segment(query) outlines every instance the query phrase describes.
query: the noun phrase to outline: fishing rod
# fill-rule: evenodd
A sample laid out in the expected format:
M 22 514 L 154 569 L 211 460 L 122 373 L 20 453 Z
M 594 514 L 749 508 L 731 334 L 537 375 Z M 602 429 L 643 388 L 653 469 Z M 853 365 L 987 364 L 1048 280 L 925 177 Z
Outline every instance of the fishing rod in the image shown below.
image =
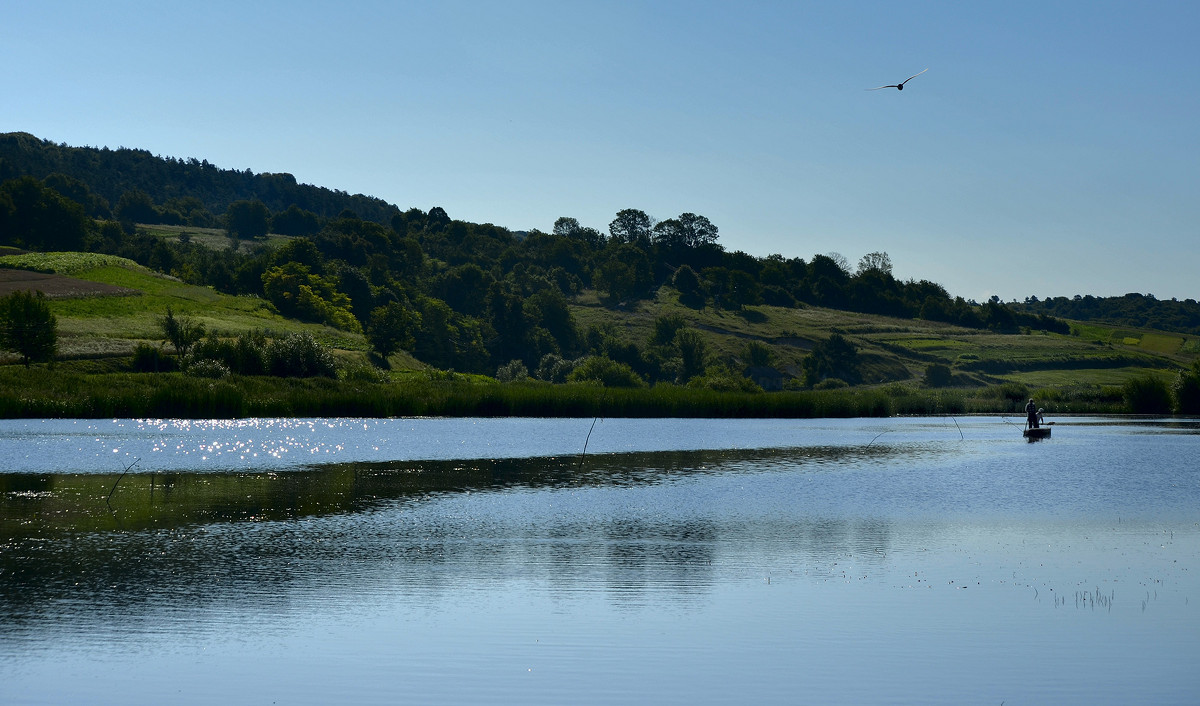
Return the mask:
M 580 465 L 586 453 L 587 446 L 590 439 L 591 434 L 599 418 L 594 418 L 587 435 L 585 438 L 585 443 L 579 459 Z
M 126 466 L 122 474 L 118 477 L 106 499 L 106 504 L 111 508 L 110 500 L 116 489 L 119 483 L 130 470 L 140 461 L 140 456 L 139 458 L 135 458 L 133 462 Z
M 953 416 L 949 416 L 949 417 L 955 425 L 958 430 L 960 434 L 960 440 L 965 440 L 965 436 L 964 436 L 960 426 L 958 425 L 956 420 Z

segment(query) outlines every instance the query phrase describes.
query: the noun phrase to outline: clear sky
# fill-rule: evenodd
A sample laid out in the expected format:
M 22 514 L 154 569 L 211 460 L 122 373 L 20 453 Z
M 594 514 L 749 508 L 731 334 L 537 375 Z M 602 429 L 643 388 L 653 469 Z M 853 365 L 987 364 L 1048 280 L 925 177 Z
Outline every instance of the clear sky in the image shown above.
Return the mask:
M 453 2 L 6 2 L 0 14 L 0 132 L 21 131 L 73 146 L 137 147 L 164 156 L 205 159 L 221 167 L 293 174 L 302 182 L 376 196 L 405 208 L 441 206 L 455 219 L 546 231 L 563 215 L 603 231 L 621 208 L 638 208 L 661 220 L 694 211 L 720 227 L 720 244 L 758 256 L 841 252 L 852 264 L 869 251 L 889 252 L 897 277 L 933 280 L 969 299 L 1151 293 L 1162 299 L 1200 296 L 1200 2 L 1176 2 L 707 2 L 531 1 Z M 902 91 L 866 89 L 899 81 L 928 67 Z

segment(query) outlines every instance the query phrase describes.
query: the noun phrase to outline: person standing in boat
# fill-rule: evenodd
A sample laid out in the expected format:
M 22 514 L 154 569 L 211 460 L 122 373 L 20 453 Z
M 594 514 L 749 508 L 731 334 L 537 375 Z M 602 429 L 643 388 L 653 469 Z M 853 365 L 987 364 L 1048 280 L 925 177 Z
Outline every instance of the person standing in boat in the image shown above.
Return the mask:
M 1030 398 L 1025 408 L 1027 415 L 1027 429 L 1039 428 L 1038 417 L 1038 409 L 1033 398 Z

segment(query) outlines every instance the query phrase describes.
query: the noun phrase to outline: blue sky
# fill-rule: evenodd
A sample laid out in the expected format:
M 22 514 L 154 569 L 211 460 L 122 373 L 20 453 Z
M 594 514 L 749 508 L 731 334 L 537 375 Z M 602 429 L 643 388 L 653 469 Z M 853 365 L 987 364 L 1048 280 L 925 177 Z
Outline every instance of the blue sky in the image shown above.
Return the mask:
M 930 279 L 969 299 L 1151 293 L 1160 298 L 1200 298 L 1200 2 L 526 2 L 502 2 L 209 2 L 7 3 L 0 26 L 0 131 L 22 131 L 71 145 L 143 148 L 164 156 L 205 159 L 221 167 L 294 174 L 300 181 L 383 198 L 404 208 L 442 206 L 453 218 L 547 231 L 561 215 L 603 231 L 620 208 L 639 208 L 660 219 L 694 211 L 720 227 L 720 244 L 758 256 L 840 252 L 854 264 L 866 252 L 887 251 L 899 278 Z M 865 91 L 925 70 L 903 90 Z

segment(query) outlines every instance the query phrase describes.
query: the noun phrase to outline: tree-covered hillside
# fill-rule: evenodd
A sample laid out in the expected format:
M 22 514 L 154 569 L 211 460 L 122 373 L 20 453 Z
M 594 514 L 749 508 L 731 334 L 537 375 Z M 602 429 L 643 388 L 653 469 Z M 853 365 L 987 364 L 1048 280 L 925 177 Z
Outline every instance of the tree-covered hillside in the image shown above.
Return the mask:
M 705 375 L 712 362 L 685 317 L 662 322 L 648 341 L 630 341 L 610 325 L 580 326 L 571 305 L 585 295 L 616 311 L 666 290 L 688 309 L 753 313 L 759 304 L 790 308 L 812 306 L 938 322 L 1011 334 L 1030 329 L 1067 333 L 1067 324 L 1048 315 L 1018 310 L 995 299 L 981 305 L 955 297 L 933 281 L 895 279 L 887 253 L 868 253 L 854 266 L 837 254 L 816 254 L 809 259 L 730 252 L 719 241 L 719 227 L 701 214 L 685 213 L 660 220 L 635 207 L 619 211 L 603 232 L 564 215 L 549 232 L 515 233 L 499 226 L 455 220 L 441 208 L 403 210 L 379 200 L 296 183 L 288 176 L 222 170 L 203 161 L 155 157 L 144 151 L 66 147 L 21 134 L 0 135 L 0 244 L 32 250 L 81 250 L 119 255 L 166 274 L 227 293 L 261 296 L 283 315 L 364 334 L 383 357 L 401 349 L 433 367 L 496 374 L 499 369 L 561 380 L 571 373 L 649 382 L 682 382 Z M 832 360 L 813 361 L 804 381 L 811 385 L 828 376 L 855 377 Z M 222 227 L 229 237 L 201 244 L 187 228 Z M 156 222 L 176 225 L 170 238 L 145 226 Z M 769 357 L 749 351 L 745 357 L 769 364 Z
M 219 168 L 205 160 L 155 156 L 144 149 L 75 147 L 39 139 L 27 133 L 0 133 L 0 181 L 28 175 L 45 181 L 63 194 L 81 202 L 90 216 L 103 218 L 118 217 L 123 206 L 134 222 L 171 223 L 204 227 L 218 224 L 216 219 L 237 201 L 260 201 L 273 212 L 285 212 L 291 205 L 324 219 L 335 217 L 344 210 L 351 210 L 361 218 L 387 224 L 398 209 L 380 199 L 299 183 L 290 173 L 259 173 Z

